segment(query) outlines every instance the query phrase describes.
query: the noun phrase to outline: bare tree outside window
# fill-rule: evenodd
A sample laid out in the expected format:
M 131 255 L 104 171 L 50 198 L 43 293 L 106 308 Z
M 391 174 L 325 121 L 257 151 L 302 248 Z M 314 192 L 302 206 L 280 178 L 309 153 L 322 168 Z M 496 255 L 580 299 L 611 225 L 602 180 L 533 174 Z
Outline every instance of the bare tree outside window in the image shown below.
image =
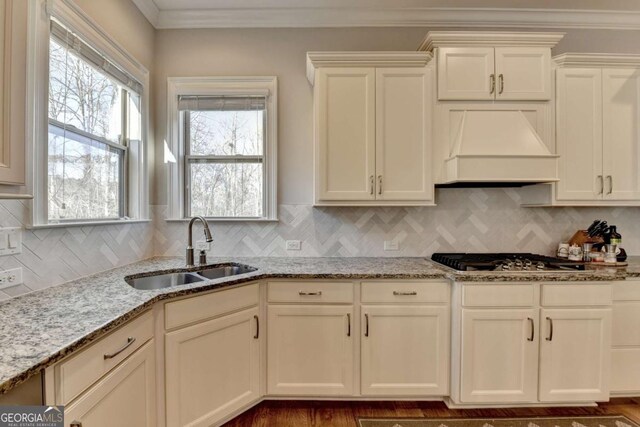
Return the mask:
M 265 113 L 264 100 L 256 103 L 250 99 L 237 99 L 226 102 L 223 98 L 205 110 L 189 110 L 184 113 L 187 156 L 186 157 L 186 176 L 188 187 L 186 204 L 189 215 L 201 215 L 207 217 L 258 218 L 264 216 L 264 204 L 263 199 L 264 187 Z M 245 100 L 248 107 L 241 108 Z
M 50 220 L 115 219 L 124 217 L 124 173 L 127 148 L 125 138 L 129 115 L 124 113 L 131 96 L 138 97 L 127 92 L 119 83 L 75 53 L 65 45 L 52 37 L 50 41 L 49 86 L 48 191 L 48 215 Z

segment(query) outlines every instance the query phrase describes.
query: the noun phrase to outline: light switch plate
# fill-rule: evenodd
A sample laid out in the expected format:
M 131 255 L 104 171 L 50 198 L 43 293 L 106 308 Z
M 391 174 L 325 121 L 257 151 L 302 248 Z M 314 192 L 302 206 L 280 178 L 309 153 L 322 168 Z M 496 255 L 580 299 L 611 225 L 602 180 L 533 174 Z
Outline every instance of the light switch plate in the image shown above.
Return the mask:
M 5 227 L 0 229 L 0 256 L 11 255 L 22 253 L 22 229 L 17 227 Z
M 301 250 L 301 241 L 299 240 L 288 240 L 285 242 L 286 248 L 286 250 L 297 251 Z
M 10 287 L 19 285 L 23 283 L 22 272 L 22 266 L 17 268 L 1 271 L 0 272 L 0 289 L 8 288 Z

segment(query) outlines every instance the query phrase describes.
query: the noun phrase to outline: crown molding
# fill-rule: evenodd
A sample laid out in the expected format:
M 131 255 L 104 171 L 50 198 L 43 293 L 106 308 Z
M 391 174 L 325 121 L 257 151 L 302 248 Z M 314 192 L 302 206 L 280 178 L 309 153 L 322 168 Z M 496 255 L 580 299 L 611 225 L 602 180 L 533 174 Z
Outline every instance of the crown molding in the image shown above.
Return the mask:
M 307 78 L 313 86 L 315 79 L 315 71 L 317 68 L 330 67 L 425 67 L 434 56 L 429 52 L 397 51 L 368 52 L 346 51 L 344 52 L 307 52 L 306 60 L 307 66 Z
M 640 67 L 640 55 L 636 54 L 608 54 L 586 53 L 566 53 L 556 56 L 552 59 L 559 68 L 570 67 L 605 67 L 610 68 L 614 67 L 623 68 L 635 68 Z
M 486 32 L 460 31 L 430 31 L 423 40 L 418 50 L 423 51 L 430 51 L 434 48 L 448 46 L 520 46 L 553 47 L 564 37 L 565 33 L 557 32 Z
M 132 0 L 156 29 L 201 28 L 280 28 L 313 27 L 462 27 L 477 28 L 567 28 L 640 30 L 640 12 L 636 11 L 507 8 L 481 8 L 383 7 L 370 8 L 364 7 L 287 7 L 239 8 L 188 10 L 159 10 L 153 0 Z

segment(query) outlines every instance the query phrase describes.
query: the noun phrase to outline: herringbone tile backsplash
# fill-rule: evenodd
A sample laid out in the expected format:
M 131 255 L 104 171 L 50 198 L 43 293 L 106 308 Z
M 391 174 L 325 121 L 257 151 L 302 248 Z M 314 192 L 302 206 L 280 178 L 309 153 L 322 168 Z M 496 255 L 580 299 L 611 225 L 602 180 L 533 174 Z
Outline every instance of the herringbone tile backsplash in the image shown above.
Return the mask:
M 623 245 L 629 254 L 640 254 L 640 208 L 522 208 L 519 189 L 438 189 L 436 207 L 391 208 L 317 208 L 307 205 L 279 205 L 279 222 L 225 222 L 212 224 L 214 241 L 211 255 L 223 256 L 427 256 L 436 251 L 517 251 L 552 253 L 560 240 L 567 240 L 576 229 L 586 227 L 594 219 L 604 219 L 617 226 L 623 237 Z M 187 222 L 165 222 L 166 206 L 151 206 L 153 222 L 140 224 L 23 230 L 23 253 L 15 256 L 0 257 L 0 269 L 23 267 L 24 284 L 0 291 L 1 300 L 156 255 L 184 255 Z M 0 227 L 21 227 L 28 223 L 29 203 L 25 201 L 1 201 L 0 206 Z M 302 251 L 285 251 L 285 240 L 302 240 Z M 395 240 L 400 248 L 396 251 L 383 251 L 384 240 Z

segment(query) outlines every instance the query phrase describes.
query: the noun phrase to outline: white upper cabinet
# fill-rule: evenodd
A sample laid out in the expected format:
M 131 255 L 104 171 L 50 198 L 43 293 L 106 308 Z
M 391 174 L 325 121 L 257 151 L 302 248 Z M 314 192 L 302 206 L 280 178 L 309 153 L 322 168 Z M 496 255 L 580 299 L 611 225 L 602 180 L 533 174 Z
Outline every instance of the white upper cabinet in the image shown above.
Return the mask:
M 550 48 L 540 47 L 497 47 L 495 51 L 496 99 L 505 100 L 551 100 L 551 53 Z
M 531 32 L 527 33 L 498 32 L 438 31 L 428 33 L 419 49 L 423 51 L 433 51 L 437 58 L 438 80 L 438 100 L 455 100 L 462 101 L 485 100 L 541 101 L 549 101 L 552 96 L 551 48 L 563 37 L 564 33 Z
M 433 200 L 433 188 L 431 176 L 430 130 L 430 70 L 423 68 L 384 68 L 376 70 L 376 200 Z
M 640 69 L 602 69 L 603 118 L 602 122 L 604 150 L 603 155 L 603 173 L 605 181 L 604 198 L 608 200 L 640 200 L 640 126 Z
M 537 47 L 444 47 L 438 49 L 438 100 L 549 100 L 551 96 L 551 48 Z
M 342 53 L 308 53 L 308 76 L 314 87 L 315 139 L 315 204 L 320 205 L 422 205 L 433 204 L 433 190 L 431 146 L 431 97 L 434 71 L 426 65 L 431 56 L 421 52 L 374 53 L 346 52 Z
M 603 143 L 602 138 L 602 101 L 601 69 L 559 69 L 557 73 L 557 152 L 560 156 L 559 161 L 559 181 L 557 185 L 557 198 L 563 200 L 590 200 L 602 198 L 604 184 L 602 168 Z
M 318 198 L 322 200 L 374 200 L 375 158 L 375 68 L 333 68 L 319 70 L 317 74 L 318 83 L 315 87 L 316 117 L 317 158 L 316 169 Z
M 494 48 L 453 47 L 449 48 L 440 48 L 438 52 L 438 98 L 442 100 L 491 100 L 495 98 Z
M 556 73 L 557 87 L 556 132 L 557 136 L 556 147 L 560 157 L 558 169 L 559 181 L 555 186 L 555 197 L 543 203 L 562 205 L 637 205 L 640 201 L 640 110 L 640 55 L 625 55 L 622 59 L 614 55 L 565 54 L 555 58 L 559 68 Z

